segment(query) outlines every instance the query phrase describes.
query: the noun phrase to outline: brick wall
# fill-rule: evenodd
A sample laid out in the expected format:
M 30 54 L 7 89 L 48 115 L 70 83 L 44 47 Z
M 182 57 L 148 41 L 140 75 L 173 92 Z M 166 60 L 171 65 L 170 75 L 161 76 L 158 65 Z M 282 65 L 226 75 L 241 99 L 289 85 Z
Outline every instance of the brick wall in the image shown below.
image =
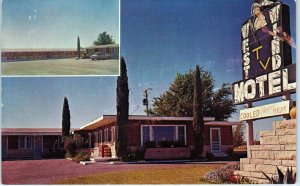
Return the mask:
M 186 158 L 190 158 L 191 156 L 191 152 L 190 148 L 186 147 L 178 147 L 176 148 L 147 148 L 145 152 L 144 158 L 147 160 L 154 159 L 171 159 Z
M 240 159 L 240 171 L 235 171 L 235 175 L 243 176 L 257 183 L 268 183 L 264 176 L 262 172 L 266 173 L 269 176 L 273 176 L 277 175 L 277 171 L 276 166 L 285 173 L 288 167 L 292 167 L 295 172 L 296 168 L 296 120 L 286 120 L 282 121 L 273 122 L 273 129 L 269 131 L 260 131 L 260 145 L 251 145 L 249 150 L 250 152 L 250 157 Z
M 4 52 L 0 53 L 2 54 L 1 58 L 3 62 L 10 61 L 29 60 L 49 59 L 64 58 L 68 58 L 77 57 L 78 54 L 77 51 L 23 51 L 25 52 L 17 51 L 13 52 L 13 51 L 11 52 Z M 85 52 L 81 51 L 81 55 L 85 54 L 83 53 Z

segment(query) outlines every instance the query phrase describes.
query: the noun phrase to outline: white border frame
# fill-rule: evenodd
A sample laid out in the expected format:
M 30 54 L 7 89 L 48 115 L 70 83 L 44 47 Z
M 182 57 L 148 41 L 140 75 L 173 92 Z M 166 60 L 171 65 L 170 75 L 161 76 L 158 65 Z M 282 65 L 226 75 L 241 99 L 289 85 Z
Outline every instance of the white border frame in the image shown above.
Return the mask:
M 118 0 L 119 4 L 119 9 L 118 14 L 119 12 L 119 60 L 118 58 L 119 64 L 119 72 L 118 74 L 110 75 L 96 75 L 98 74 L 92 75 L 54 75 L 56 74 L 50 75 L 2 75 L 2 70 L 1 65 L 0 66 L 0 76 L 5 78 L 16 77 L 28 78 L 33 77 L 46 77 L 50 78 L 55 77 L 116 77 L 120 76 L 121 66 L 121 0 Z M 4 15 L 0 14 L 0 36 L 2 36 L 2 22 L 3 16 Z M 1 58 L 2 48 L 2 38 L 0 38 L 0 64 L 1 64 L 2 62 Z M 2 0 L 0 0 L 0 8 L 2 11 Z

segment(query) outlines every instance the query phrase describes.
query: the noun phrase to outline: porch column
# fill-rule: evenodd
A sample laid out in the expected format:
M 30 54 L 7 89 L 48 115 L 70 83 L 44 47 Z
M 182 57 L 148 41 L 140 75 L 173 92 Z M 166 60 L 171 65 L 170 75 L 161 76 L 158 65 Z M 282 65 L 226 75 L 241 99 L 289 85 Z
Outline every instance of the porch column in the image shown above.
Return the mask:
M 91 147 L 91 133 L 89 131 L 88 135 L 89 147 L 90 149 Z
M 253 120 L 248 120 L 246 121 L 247 125 L 247 158 L 250 158 L 251 157 L 250 150 L 250 145 L 253 145 Z M 247 109 L 248 108 L 252 108 L 252 102 L 250 102 L 246 104 Z

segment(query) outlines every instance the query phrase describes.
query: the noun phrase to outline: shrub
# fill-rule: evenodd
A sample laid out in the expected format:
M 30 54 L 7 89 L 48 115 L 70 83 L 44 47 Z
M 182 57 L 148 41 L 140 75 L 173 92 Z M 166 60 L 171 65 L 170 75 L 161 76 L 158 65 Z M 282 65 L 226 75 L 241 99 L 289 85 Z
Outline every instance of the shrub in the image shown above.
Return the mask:
M 137 157 L 136 152 L 131 152 L 127 154 L 127 159 L 128 161 L 132 161 L 137 160 Z
M 277 171 L 278 175 L 277 178 L 271 178 L 268 176 L 263 172 L 262 172 L 269 182 L 271 184 L 295 184 L 296 180 L 296 173 L 293 174 L 292 166 L 291 169 L 287 168 L 286 174 L 284 175 L 281 170 L 277 167 Z
M 241 176 L 237 176 L 237 182 L 235 183 L 240 184 L 256 184 L 251 180 L 250 180 L 246 177 Z
M 213 160 L 214 156 L 212 153 L 206 152 L 206 157 L 208 161 L 209 161 Z
M 83 137 L 79 134 L 74 134 L 73 137 L 73 139 L 76 145 L 76 149 L 80 149 L 84 147 L 85 143 L 85 141 Z
M 185 146 L 184 142 L 180 141 L 172 141 L 164 140 L 166 141 L 161 141 L 157 142 L 157 145 L 155 141 L 149 141 L 145 142 L 145 148 L 156 148 L 154 147 L 164 148 L 183 147 Z
M 185 147 L 185 143 L 182 141 L 174 141 L 173 143 L 174 147 Z
M 57 148 L 52 151 L 48 151 L 48 150 L 43 151 L 41 157 L 46 159 L 51 158 L 64 158 L 66 153 L 67 152 L 63 149 L 59 149 Z
M 159 147 L 165 148 L 176 147 L 183 147 L 185 146 L 184 142 L 180 141 L 161 141 L 159 142 L 158 143 Z
M 85 151 L 77 151 L 76 155 L 75 156 L 72 160 L 76 162 L 77 163 L 79 163 L 81 161 L 89 161 L 90 159 L 90 153 L 89 153 Z
M 146 141 L 144 145 L 145 147 L 146 148 L 155 148 L 156 146 L 156 142 L 154 141 L 147 141 L 147 143 Z
M 42 158 L 48 158 L 49 156 L 49 152 L 45 151 L 43 151 L 41 155 Z
M 239 164 L 227 164 L 227 165 L 220 168 L 211 172 L 209 172 L 204 175 L 204 179 L 209 182 L 214 183 L 223 183 L 230 182 L 230 180 L 232 177 L 235 170 L 239 170 L 240 168 Z
M 133 161 L 142 160 L 144 159 L 145 150 L 142 148 L 136 151 L 137 152 L 132 152 L 128 153 L 127 158 L 128 156 L 127 160 L 129 161 Z
M 172 141 L 159 141 L 158 144 L 158 146 L 164 148 L 168 148 L 172 146 Z
M 64 148 L 66 151 L 66 157 L 75 157 L 76 153 L 76 144 L 71 135 L 70 137 L 66 138 L 64 142 Z
M 226 154 L 227 152 L 228 158 L 228 160 L 232 160 L 230 161 L 235 160 L 239 160 L 240 159 L 238 155 L 236 154 L 232 148 L 228 148 Z
M 57 158 L 64 158 L 66 153 L 67 152 L 63 149 L 59 149 L 57 147 L 54 151 L 54 156 Z
M 66 157 L 75 157 L 76 153 L 76 150 L 79 150 L 84 146 L 85 142 L 83 137 L 80 136 L 82 135 L 76 134 L 72 135 L 74 136 L 69 136 L 64 138 L 64 148 L 66 151 Z

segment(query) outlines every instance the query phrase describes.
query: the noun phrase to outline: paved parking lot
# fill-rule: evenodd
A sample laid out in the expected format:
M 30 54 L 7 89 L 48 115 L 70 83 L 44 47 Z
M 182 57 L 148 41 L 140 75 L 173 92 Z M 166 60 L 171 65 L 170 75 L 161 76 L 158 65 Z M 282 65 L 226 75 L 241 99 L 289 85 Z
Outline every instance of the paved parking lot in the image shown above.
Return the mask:
M 8 161 L 2 161 L 2 184 L 50 184 L 56 181 L 64 179 L 100 173 L 119 171 L 133 170 L 138 169 L 146 169 L 159 168 L 163 167 L 166 168 L 195 166 L 192 164 L 129 164 L 116 164 L 98 163 L 87 165 L 83 165 L 64 159 L 54 159 L 50 160 L 30 160 Z M 199 164 L 199 166 L 205 166 L 205 164 Z
M 23 75 L 27 76 L 50 75 L 119 75 L 119 59 L 101 60 L 96 60 L 94 61 L 90 59 L 81 59 L 77 60 L 76 58 L 68 58 L 66 59 L 56 59 L 42 60 L 26 61 L 4 62 L 1 63 L 2 75 L 6 76 L 23 76 Z

